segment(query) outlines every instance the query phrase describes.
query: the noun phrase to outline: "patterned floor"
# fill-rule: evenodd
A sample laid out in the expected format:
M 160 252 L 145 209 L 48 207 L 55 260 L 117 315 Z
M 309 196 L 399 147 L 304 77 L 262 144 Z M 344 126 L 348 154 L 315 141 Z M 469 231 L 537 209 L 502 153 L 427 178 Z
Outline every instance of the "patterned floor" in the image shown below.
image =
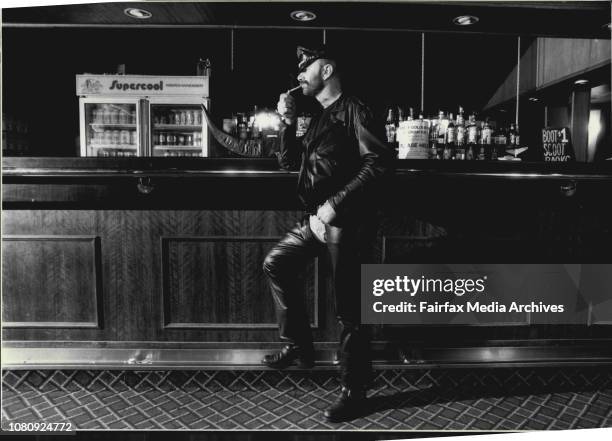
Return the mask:
M 556 369 L 516 369 L 392 370 L 378 371 L 363 417 L 347 423 L 331 424 L 324 421 L 322 411 L 335 399 L 340 387 L 334 373 L 327 371 L 300 372 L 244 371 L 3 371 L 2 427 L 9 422 L 70 422 L 78 429 L 115 429 L 296 430 L 522 430 L 612 427 L 612 368 L 562 368 Z

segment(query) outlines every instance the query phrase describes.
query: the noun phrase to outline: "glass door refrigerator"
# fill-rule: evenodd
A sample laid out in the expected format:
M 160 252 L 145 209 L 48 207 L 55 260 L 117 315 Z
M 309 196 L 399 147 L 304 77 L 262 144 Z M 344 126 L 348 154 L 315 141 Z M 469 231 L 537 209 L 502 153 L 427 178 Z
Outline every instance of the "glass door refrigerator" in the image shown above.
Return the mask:
M 208 102 L 207 98 L 171 97 L 151 97 L 148 101 L 148 112 L 151 128 L 148 143 L 151 147 L 151 156 L 176 157 L 208 157 L 208 136 L 207 125 L 203 118 L 201 104 L 205 104 L 208 109 Z
M 202 103 L 209 108 L 208 77 L 201 76 L 86 75 L 76 75 L 77 94 L 79 98 L 80 118 L 80 156 L 114 157 L 139 156 L 161 156 L 208 157 L 208 133 L 201 109 Z

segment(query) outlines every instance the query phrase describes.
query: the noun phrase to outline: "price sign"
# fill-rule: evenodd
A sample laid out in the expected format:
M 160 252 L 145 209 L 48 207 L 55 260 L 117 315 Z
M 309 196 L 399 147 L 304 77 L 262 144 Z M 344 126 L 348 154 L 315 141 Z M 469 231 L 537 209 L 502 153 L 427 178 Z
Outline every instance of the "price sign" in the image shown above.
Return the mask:
M 544 128 L 542 132 L 543 160 L 546 162 L 566 162 L 575 160 L 573 149 L 570 139 L 569 128 Z

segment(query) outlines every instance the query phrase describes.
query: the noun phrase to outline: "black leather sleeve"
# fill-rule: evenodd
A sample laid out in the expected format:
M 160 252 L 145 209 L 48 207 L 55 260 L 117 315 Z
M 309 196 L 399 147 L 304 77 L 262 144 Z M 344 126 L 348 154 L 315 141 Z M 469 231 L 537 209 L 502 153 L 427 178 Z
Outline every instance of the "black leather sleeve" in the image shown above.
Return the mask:
M 349 181 L 345 186 L 328 200 L 336 212 L 340 215 L 353 208 L 363 201 L 364 197 L 370 194 L 385 175 L 391 174 L 392 169 L 394 152 L 387 144 L 382 141 L 382 127 L 378 127 L 369 108 L 362 104 L 353 103 L 349 112 L 349 120 L 351 121 L 356 138 L 361 160 L 361 167 L 354 178 Z
M 298 170 L 300 166 L 301 148 L 300 142 L 296 138 L 296 124 L 288 125 L 281 123 L 281 126 L 279 130 L 279 150 L 277 156 L 280 167 L 286 170 Z

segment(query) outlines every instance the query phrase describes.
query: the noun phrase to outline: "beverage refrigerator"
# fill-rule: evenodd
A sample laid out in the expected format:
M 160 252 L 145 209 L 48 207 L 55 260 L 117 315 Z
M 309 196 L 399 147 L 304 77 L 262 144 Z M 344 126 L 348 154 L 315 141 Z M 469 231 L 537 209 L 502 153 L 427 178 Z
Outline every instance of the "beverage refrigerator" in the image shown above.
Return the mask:
M 88 75 L 90 74 L 76 75 L 76 88 L 79 99 L 80 134 L 80 156 L 115 157 L 135 156 L 188 157 L 207 157 L 209 144 L 207 125 L 203 117 L 201 107 L 202 103 L 210 110 L 209 85 L 209 77 L 201 76 Z

